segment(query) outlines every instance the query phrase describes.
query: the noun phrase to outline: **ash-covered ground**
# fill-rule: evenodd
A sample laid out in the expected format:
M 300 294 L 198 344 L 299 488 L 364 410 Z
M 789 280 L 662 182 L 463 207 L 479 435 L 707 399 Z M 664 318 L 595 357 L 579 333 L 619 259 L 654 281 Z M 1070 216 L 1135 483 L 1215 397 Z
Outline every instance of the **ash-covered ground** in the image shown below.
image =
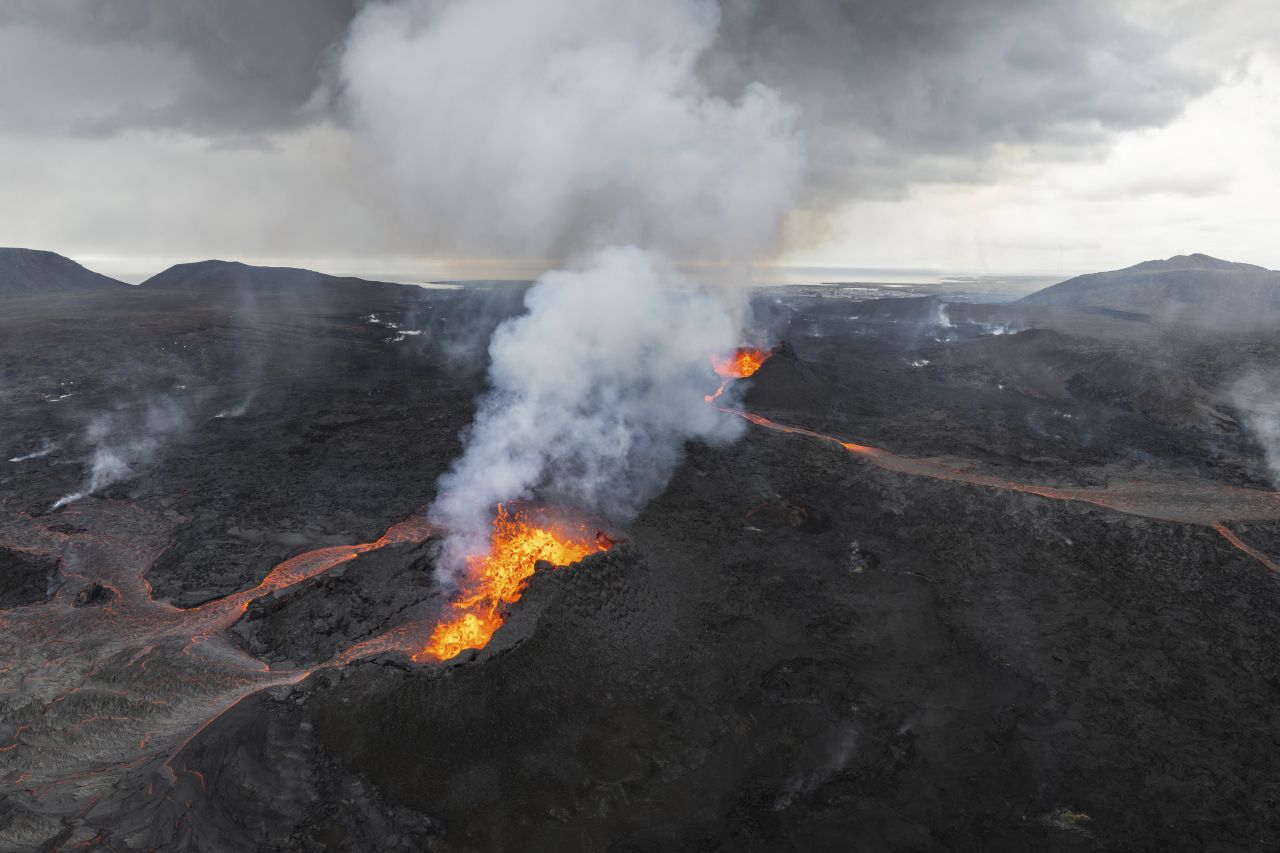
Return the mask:
M 1273 332 L 1169 325 L 1132 311 L 908 298 L 867 300 L 868 288 L 777 288 L 756 293 L 755 316 L 784 345 L 724 403 L 761 421 L 733 446 L 692 445 L 669 487 L 617 535 L 625 542 L 569 568 L 539 570 L 487 648 L 439 665 L 384 651 L 349 662 L 343 651 L 436 615 L 444 605 L 427 533 L 377 540 L 430 502 L 485 385 L 485 343 L 494 325 L 521 310 L 522 285 L 489 282 L 446 291 L 287 280 L 266 273 L 199 264 L 142 287 L 5 298 L 0 317 L 1 456 L 0 503 L 0 848 L 5 850 L 608 851 L 1280 850 L 1280 576 L 1280 507 L 1242 386 L 1280 363 Z M 271 570 L 299 554 L 377 542 L 296 583 L 272 585 Z

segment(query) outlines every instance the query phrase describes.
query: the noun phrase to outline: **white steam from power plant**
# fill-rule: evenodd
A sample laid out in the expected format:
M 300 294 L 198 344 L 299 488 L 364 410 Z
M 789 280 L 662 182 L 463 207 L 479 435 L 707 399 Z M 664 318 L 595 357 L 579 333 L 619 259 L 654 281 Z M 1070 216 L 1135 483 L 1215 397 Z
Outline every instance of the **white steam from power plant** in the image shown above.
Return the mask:
M 729 440 L 739 428 L 702 402 L 717 383 L 708 358 L 740 344 L 741 303 L 730 288 L 703 289 L 676 272 L 675 262 L 714 262 L 739 271 L 777 247 L 784 217 L 803 181 L 804 155 L 794 112 L 772 89 L 750 83 L 732 100 L 708 94 L 695 72 L 719 28 L 719 7 L 707 0 L 663 0 L 618 4 L 579 0 L 404 0 L 366 6 L 354 22 L 340 62 L 344 102 L 351 118 L 404 195 L 406 213 L 434 238 L 444 237 L 460 251 L 571 259 L 564 270 L 544 275 L 526 297 L 528 313 L 499 327 L 491 342 L 490 392 L 481 400 L 463 455 L 442 479 L 431 519 L 451 534 L 450 558 L 482 547 L 495 503 L 538 495 L 624 521 L 665 485 L 688 439 Z

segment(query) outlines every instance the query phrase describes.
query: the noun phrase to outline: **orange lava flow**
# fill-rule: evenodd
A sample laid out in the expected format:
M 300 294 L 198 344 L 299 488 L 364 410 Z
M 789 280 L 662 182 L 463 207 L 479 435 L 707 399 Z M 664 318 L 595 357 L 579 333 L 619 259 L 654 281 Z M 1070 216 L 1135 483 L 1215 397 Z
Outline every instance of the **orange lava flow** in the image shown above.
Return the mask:
M 392 545 L 425 540 L 432 533 L 429 525 L 423 517 L 414 517 L 393 525 L 375 542 L 325 547 L 295 556 L 274 567 L 258 585 L 198 607 L 197 610 L 232 610 L 243 613 L 254 599 L 294 586 L 346 562 L 352 561 L 362 554 Z
M 1246 543 L 1222 522 L 1213 525 L 1214 529 L 1219 533 L 1235 548 L 1256 560 L 1272 572 L 1280 573 L 1280 565 L 1261 552 Z
M 1274 520 L 1280 517 L 1280 492 L 1249 489 L 1206 481 L 1185 481 L 1172 490 L 1167 483 L 1117 482 L 1107 487 L 1089 488 L 1065 488 L 1019 482 L 976 471 L 963 469 L 935 459 L 904 457 L 876 447 L 857 444 L 801 427 L 781 424 L 747 411 L 719 408 L 721 412 L 742 418 L 755 425 L 772 431 L 805 436 L 836 444 L 882 469 L 905 475 L 960 482 L 999 490 L 1024 493 L 1055 500 L 1085 503 L 1124 513 L 1162 520 L 1211 527 L 1224 537 L 1231 545 L 1272 571 L 1280 572 L 1280 566 L 1266 555 L 1242 541 L 1222 520 Z
M 732 355 L 725 357 L 711 357 L 714 372 L 725 380 L 714 394 L 708 395 L 704 398 L 706 402 L 710 403 L 722 396 L 727 386 L 728 381 L 750 377 L 757 371 L 773 352 L 756 348 L 742 347 L 735 350 Z
M 608 549 L 613 543 L 603 535 L 590 536 L 583 530 L 573 533 L 534 524 L 523 511 L 512 515 L 500 504 L 492 530 L 489 553 L 467 559 L 472 579 L 465 590 L 451 605 L 460 612 L 454 618 L 443 620 L 436 625 L 426 646 L 413 657 L 415 661 L 451 659 L 464 650 L 483 648 L 503 622 L 502 606 L 518 601 L 538 562 L 545 561 L 557 567 L 572 564 L 591 554 Z

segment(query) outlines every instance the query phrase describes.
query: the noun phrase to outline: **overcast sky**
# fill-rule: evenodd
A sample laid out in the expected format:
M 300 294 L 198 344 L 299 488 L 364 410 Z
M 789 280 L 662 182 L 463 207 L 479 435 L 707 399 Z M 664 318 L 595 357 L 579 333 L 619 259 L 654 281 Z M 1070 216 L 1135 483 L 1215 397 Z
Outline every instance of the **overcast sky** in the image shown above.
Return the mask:
M 901 267 L 980 272 L 1065 272 L 1109 268 L 1192 250 L 1280 268 L 1280 52 L 1280 24 L 1271 0 L 686 0 L 713 8 L 717 37 L 696 57 L 699 85 L 735 104 L 753 82 L 769 87 L 794 114 L 806 169 L 778 264 L 832 267 Z M 522 247 L 457 241 L 443 222 L 405 200 L 400 176 L 362 127 L 360 102 L 371 93 L 343 75 L 348 33 L 362 3 L 346 0 L 6 0 L 0 4 L 0 245 L 50 248 L 108 273 L 138 277 L 177 261 L 222 257 L 392 277 L 525 273 L 547 262 Z M 410 94 L 448 85 L 440 75 L 469 73 L 465 54 L 447 62 L 412 62 L 398 88 Z M 527 138 L 545 138 L 528 110 L 513 113 L 498 140 L 520 158 Z M 455 0 L 398 0 L 428 28 Z M 457 211 L 470 210 L 465 181 L 427 184 L 448 187 Z M 564 50 L 579 48 L 589 33 L 564 32 Z M 561 7 L 573 0 L 531 0 L 522 6 L 535 16 L 541 1 Z M 595 140 L 587 128 L 573 142 L 587 152 Z M 486 86 L 504 85 L 489 63 Z M 529 24 L 512 19 L 505 40 Z M 439 40 L 423 40 L 421 50 L 440 50 Z

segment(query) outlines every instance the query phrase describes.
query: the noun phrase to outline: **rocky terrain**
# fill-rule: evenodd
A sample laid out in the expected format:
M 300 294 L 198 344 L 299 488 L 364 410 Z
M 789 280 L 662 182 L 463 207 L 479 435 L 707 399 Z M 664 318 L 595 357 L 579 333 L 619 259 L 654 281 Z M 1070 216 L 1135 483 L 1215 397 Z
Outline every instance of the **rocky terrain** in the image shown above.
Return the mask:
M 0 480 L 0 849 L 420 851 L 913 850 L 1280 850 L 1280 672 L 1274 639 L 1280 626 L 1280 510 L 1264 443 L 1234 388 L 1242 376 L 1280 368 L 1273 332 L 1179 327 L 1115 304 L 985 304 L 763 290 L 754 298 L 760 333 L 781 343 L 756 374 L 732 387 L 723 416 L 755 418 L 732 446 L 692 445 L 669 487 L 621 530 L 617 546 L 563 569 L 542 564 L 488 646 L 439 664 L 406 656 L 449 598 L 434 574 L 433 532 L 413 525 L 452 458 L 484 382 L 485 341 L 498 321 L 521 310 L 520 286 L 423 290 L 212 262 L 176 268 L 139 287 L 8 299 L 0 324 Z

